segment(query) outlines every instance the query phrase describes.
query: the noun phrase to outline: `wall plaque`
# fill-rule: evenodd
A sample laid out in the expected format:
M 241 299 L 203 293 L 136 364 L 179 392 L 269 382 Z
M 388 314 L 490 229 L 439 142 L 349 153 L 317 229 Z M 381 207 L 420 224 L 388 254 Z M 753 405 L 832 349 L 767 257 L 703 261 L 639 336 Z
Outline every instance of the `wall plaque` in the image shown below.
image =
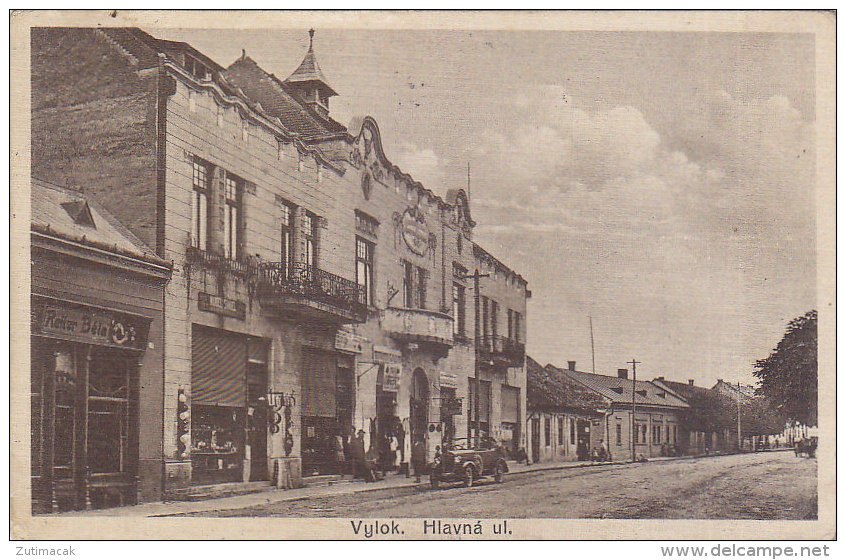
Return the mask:
M 222 296 L 213 295 L 203 292 L 198 292 L 198 309 L 200 310 L 244 320 L 246 316 L 246 304 L 243 302 L 226 298 Z

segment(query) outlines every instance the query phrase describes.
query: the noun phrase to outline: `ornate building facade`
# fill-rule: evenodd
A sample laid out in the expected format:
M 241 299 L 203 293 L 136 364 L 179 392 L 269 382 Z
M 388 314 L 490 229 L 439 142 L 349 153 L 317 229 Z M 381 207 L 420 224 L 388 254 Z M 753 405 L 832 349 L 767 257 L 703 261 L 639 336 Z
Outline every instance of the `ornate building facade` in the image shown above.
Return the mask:
M 334 93 L 318 65 L 311 45 L 300 67 L 285 81 L 267 73 L 245 54 L 225 69 L 187 44 L 160 40 L 138 29 L 50 29 L 33 33 L 33 170 L 51 181 L 80 183 L 97 176 L 100 188 L 91 193 L 174 268 L 164 294 L 163 391 L 159 421 L 164 421 L 162 469 L 166 491 L 204 483 L 269 480 L 281 486 L 298 486 L 303 476 L 338 472 L 337 443 L 362 430 L 366 448 L 385 449 L 394 437 L 398 464 L 408 463 L 412 441 L 424 440 L 430 458 L 445 438 L 465 437 L 476 426 L 515 449 L 525 446 L 525 358 L 527 281 L 474 242 L 471 211 L 465 192 L 452 189 L 442 198 L 390 163 L 375 120 L 364 117 L 345 127 L 330 118 L 329 103 Z M 76 93 L 68 98 L 54 95 L 57 80 Z M 487 275 L 476 288 L 471 276 L 477 270 Z

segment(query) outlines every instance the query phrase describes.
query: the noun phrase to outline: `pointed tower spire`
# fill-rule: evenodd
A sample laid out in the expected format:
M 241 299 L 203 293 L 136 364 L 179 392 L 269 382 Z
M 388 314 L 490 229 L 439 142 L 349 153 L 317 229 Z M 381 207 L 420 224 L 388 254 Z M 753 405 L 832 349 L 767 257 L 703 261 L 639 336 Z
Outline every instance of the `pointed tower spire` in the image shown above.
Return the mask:
M 303 100 L 322 116 L 328 117 L 329 109 L 329 98 L 338 94 L 328 83 L 317 62 L 313 47 L 313 40 L 315 31 L 312 27 L 309 31 L 309 48 L 299 67 L 283 83 L 290 85 L 300 96 Z

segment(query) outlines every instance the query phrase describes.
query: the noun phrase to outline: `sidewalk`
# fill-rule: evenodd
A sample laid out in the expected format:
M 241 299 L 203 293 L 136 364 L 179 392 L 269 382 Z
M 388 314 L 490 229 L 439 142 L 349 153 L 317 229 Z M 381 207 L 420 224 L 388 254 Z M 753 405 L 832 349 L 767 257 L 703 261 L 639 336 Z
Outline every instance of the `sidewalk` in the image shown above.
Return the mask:
M 191 502 L 151 502 L 132 506 L 86 511 L 74 511 L 57 514 L 57 516 L 88 516 L 97 517 L 122 516 L 151 517 L 247 508 L 276 503 L 376 491 L 417 489 L 422 490 L 429 488 L 428 476 L 419 483 L 415 482 L 413 477 L 407 478 L 403 475 L 391 475 L 380 481 L 369 483 L 358 480 L 345 480 L 324 486 L 316 486 L 294 489 L 277 489 L 271 486 L 265 491 L 242 495 Z M 509 461 L 509 476 L 549 471 L 583 468 L 594 466 L 622 466 L 632 461 L 619 461 L 600 463 L 588 461 L 576 461 L 537 463 L 529 465 Z M 650 458 L 650 462 L 697 458 L 692 456 Z

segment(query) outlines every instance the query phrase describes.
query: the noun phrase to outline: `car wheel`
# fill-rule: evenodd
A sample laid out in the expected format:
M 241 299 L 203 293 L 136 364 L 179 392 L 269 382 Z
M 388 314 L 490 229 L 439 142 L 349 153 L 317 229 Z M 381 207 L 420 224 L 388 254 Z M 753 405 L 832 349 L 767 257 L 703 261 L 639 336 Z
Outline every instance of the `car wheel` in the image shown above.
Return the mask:
M 503 466 L 499 464 L 495 467 L 494 479 L 496 483 L 502 483 L 504 479 L 505 470 Z
M 467 465 L 464 470 L 464 474 L 463 481 L 464 486 L 468 488 L 473 486 L 474 478 L 474 471 L 473 466 Z

